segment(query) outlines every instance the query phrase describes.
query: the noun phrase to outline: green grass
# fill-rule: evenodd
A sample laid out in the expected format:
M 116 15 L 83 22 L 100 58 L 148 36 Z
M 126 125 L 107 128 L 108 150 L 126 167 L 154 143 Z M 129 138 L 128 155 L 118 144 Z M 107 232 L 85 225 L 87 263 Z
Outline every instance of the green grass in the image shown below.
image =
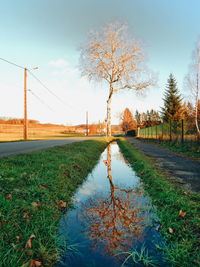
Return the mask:
M 189 192 L 185 192 L 178 188 L 170 182 L 164 172 L 155 167 L 153 160 L 146 156 L 132 145 L 123 139 L 119 139 L 118 142 L 121 150 L 133 168 L 140 176 L 144 184 L 145 190 L 151 198 L 153 205 L 157 207 L 157 214 L 160 220 L 160 230 L 167 244 L 167 248 L 163 248 L 166 252 L 169 259 L 173 266 L 200 266 L 200 194 Z M 184 217 L 180 216 L 179 213 L 181 210 L 187 214 Z M 173 233 L 168 232 L 170 227 L 173 231 Z
M 1 159 L 0 164 L 0 256 L 0 266 L 13 267 L 26 266 L 30 266 L 31 260 L 37 260 L 42 263 L 42 266 L 52 266 L 59 258 L 58 248 L 56 248 L 56 236 L 60 218 L 70 205 L 71 198 L 74 192 L 92 170 L 98 160 L 100 155 L 107 145 L 107 141 L 103 138 L 94 140 L 80 142 L 27 154 L 20 155 L 13 157 Z M 32 241 L 32 248 L 26 248 L 26 243 L 32 234 L 36 236 Z
M 126 266 L 126 263 L 129 262 L 129 263 L 131 262 L 134 267 L 137 264 L 142 264 L 144 266 L 152 266 L 156 267 L 156 262 L 149 256 L 148 251 L 148 249 L 147 251 L 143 245 L 138 253 L 138 251 L 134 249 L 132 251 L 124 252 L 117 254 L 116 256 L 120 255 L 124 255 L 125 256 L 125 260 L 123 262 L 121 266 L 122 267 Z

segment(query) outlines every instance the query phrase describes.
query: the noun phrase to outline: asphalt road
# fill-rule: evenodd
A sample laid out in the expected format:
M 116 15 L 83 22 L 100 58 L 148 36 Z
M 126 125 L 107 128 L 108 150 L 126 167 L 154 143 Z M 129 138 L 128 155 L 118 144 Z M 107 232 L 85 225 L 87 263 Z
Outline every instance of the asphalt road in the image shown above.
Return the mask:
M 165 170 L 170 174 L 169 177 L 176 180 L 183 188 L 191 190 L 196 192 L 200 192 L 200 161 L 194 160 L 185 156 L 181 155 L 157 145 L 139 140 L 134 138 L 127 138 L 130 143 L 134 144 L 137 148 L 156 160 L 156 165 L 161 168 Z
M 15 155 L 19 154 L 33 151 L 38 150 L 45 149 L 51 147 L 63 145 L 86 140 L 92 139 L 92 137 L 75 137 L 71 138 L 63 139 L 47 140 L 27 141 L 12 142 L 0 143 L 0 157 L 3 157 Z

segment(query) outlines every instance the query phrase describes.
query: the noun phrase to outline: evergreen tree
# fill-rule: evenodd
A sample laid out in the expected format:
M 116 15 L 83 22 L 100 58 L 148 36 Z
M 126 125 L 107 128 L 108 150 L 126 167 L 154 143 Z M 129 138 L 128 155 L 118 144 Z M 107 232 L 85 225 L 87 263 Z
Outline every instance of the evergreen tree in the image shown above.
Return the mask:
M 137 109 L 135 113 L 135 118 L 137 127 L 141 127 L 141 115 Z
M 165 91 L 163 101 L 164 99 L 164 106 L 162 109 L 162 115 L 163 119 L 165 122 L 169 122 L 171 120 L 178 120 L 182 119 L 183 115 L 182 103 L 182 99 L 178 89 L 176 81 L 173 75 L 171 73 L 168 80 L 166 91 L 165 89 Z

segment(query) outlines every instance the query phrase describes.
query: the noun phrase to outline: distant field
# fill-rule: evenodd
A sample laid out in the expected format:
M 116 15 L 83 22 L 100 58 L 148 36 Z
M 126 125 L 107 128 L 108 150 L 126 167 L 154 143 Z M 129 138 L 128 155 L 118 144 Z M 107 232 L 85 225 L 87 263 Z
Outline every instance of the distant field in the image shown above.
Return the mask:
M 84 136 L 84 134 L 80 133 L 72 133 L 68 132 L 68 127 L 66 126 L 61 126 L 57 125 L 53 126 L 36 124 L 33 124 L 29 126 L 28 135 L 28 139 L 32 140 L 43 139 L 54 139 L 65 138 L 71 136 Z M 10 141 L 23 140 L 23 125 L 4 124 L 0 124 L 0 142 L 5 141 Z

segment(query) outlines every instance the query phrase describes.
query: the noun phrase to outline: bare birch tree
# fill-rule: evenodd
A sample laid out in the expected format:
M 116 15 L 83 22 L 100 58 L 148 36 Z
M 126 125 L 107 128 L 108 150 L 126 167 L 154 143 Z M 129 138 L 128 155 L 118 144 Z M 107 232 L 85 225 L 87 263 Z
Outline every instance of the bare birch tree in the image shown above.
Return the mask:
M 196 46 L 192 54 L 192 63 L 191 65 L 188 73 L 185 80 L 186 80 L 186 85 L 187 87 L 190 91 L 193 99 L 195 110 L 194 115 L 195 113 L 195 123 L 197 131 L 198 137 L 199 139 L 200 135 L 200 131 L 198 122 L 200 118 L 198 118 L 198 106 L 200 99 L 200 37 L 197 42 Z
M 113 94 L 121 90 L 128 89 L 132 89 L 138 91 L 148 87 L 153 84 L 153 79 L 145 67 L 144 62 L 145 62 L 145 58 L 141 43 L 129 37 L 127 26 L 119 23 L 109 23 L 99 32 L 91 32 L 89 35 L 89 39 L 81 49 L 80 65 L 83 76 L 87 76 L 89 80 L 104 81 L 108 86 L 107 111 L 107 136 L 111 136 L 111 102 Z

